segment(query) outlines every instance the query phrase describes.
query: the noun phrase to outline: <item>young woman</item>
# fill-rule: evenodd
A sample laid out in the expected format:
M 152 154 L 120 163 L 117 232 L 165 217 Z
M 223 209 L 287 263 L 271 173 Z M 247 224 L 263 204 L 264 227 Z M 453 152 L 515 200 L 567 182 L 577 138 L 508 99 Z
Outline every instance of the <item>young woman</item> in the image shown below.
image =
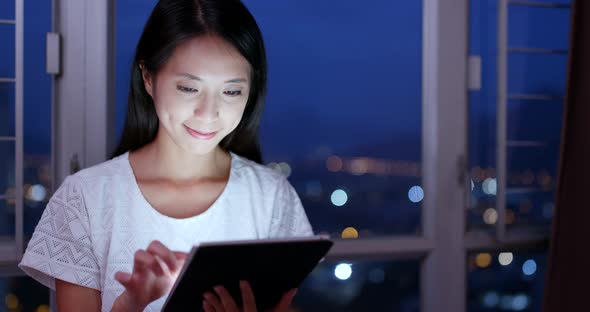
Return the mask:
M 159 311 L 184 261 L 187 251 L 196 243 L 213 241 L 313 235 L 312 230 L 297 194 L 287 180 L 280 174 L 259 164 L 261 160 L 257 139 L 257 130 L 262 110 L 266 81 L 266 59 L 261 33 L 253 17 L 239 0 L 161 0 L 155 7 L 140 38 L 132 67 L 127 117 L 121 141 L 113 159 L 68 177 L 50 200 L 38 224 L 20 265 L 26 273 L 56 291 L 59 311 Z M 205 311 L 255 311 L 255 296 L 246 280 L 240 283 L 244 306 L 239 308 L 223 287 L 217 287 L 203 298 L 195 298 L 195 305 L 202 305 Z M 294 295 L 293 290 L 286 293 L 275 309 L 286 310 Z

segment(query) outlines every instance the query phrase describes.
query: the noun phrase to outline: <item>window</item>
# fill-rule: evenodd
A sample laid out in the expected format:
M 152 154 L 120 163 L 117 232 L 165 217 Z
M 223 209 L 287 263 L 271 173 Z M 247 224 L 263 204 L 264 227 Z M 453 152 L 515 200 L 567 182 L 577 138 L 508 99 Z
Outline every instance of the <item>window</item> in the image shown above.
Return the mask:
M 0 9 L 0 41 L 7 44 L 5 49 L 0 50 L 0 202 L 0 234 L 6 244 L 18 237 L 30 235 L 38 221 L 51 193 L 51 111 L 52 105 L 51 78 L 45 71 L 45 34 L 51 30 L 51 2 L 37 3 L 11 0 L 2 2 Z M 23 7 L 24 22 L 14 13 L 18 3 Z M 22 68 L 18 68 L 17 50 L 22 51 Z M 23 217 L 23 226 L 18 228 L 16 220 Z M 20 188 L 23 195 L 22 201 L 16 198 Z M 22 86 L 22 94 L 19 95 L 17 85 Z M 22 185 L 17 184 L 18 179 L 22 179 Z M 25 32 L 19 26 L 22 21 Z M 4 253 L 4 257 L 13 257 Z M 22 41 L 22 48 L 17 44 Z M 17 101 L 20 95 L 22 102 Z
M 470 54 L 481 59 L 481 87 L 472 89 L 469 95 L 470 120 L 469 127 L 470 176 L 471 180 L 470 205 L 467 212 L 468 230 L 472 235 L 487 232 L 500 243 L 501 248 L 493 248 L 494 252 L 473 251 L 468 256 L 468 311 L 537 311 L 541 309 L 549 234 L 553 214 L 561 133 L 563 102 L 565 94 L 570 12 L 569 1 L 514 2 L 504 1 L 470 1 Z M 521 249 L 509 249 L 510 241 L 519 241 Z M 533 248 L 535 252 L 522 250 L 526 245 L 528 250 Z

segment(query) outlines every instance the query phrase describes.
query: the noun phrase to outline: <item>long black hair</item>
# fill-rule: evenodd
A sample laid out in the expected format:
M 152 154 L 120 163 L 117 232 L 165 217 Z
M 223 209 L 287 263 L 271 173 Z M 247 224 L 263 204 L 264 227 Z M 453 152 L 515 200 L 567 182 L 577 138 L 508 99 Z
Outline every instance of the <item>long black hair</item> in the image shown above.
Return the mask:
M 234 47 L 251 65 L 251 87 L 243 116 L 237 128 L 220 142 L 221 148 L 260 163 L 262 159 L 258 139 L 258 127 L 263 108 L 266 89 L 267 66 L 264 44 L 260 30 L 254 18 L 243 4 L 238 0 L 161 0 L 155 6 L 147 22 L 137 45 L 131 71 L 130 88 L 128 98 L 128 107 L 125 124 L 120 142 L 113 155 L 117 156 L 129 151 L 137 150 L 155 139 L 159 125 L 158 119 L 152 98 L 145 89 L 140 64 L 151 74 L 157 74 L 170 57 L 178 45 L 192 38 L 207 35 L 214 35 L 223 39 Z

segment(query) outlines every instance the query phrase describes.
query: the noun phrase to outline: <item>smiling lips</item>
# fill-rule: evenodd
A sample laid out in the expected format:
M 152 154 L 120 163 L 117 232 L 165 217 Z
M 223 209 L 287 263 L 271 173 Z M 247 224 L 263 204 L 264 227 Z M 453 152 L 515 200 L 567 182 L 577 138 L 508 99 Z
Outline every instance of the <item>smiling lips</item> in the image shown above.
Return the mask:
M 218 132 L 208 132 L 210 133 L 200 132 L 195 130 L 185 125 L 185 128 L 189 134 L 195 138 L 203 140 L 209 140 L 213 138 L 217 133 Z

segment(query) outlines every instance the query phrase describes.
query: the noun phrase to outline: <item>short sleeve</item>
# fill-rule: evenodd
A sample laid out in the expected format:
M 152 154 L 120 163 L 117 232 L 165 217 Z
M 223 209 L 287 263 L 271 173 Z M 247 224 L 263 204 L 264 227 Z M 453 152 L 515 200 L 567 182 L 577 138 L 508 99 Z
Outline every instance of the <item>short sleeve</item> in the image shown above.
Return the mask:
M 278 184 L 275 202 L 271 222 L 270 233 L 269 238 L 300 237 L 313 236 L 313 231 L 298 195 L 290 183 L 283 177 Z
M 46 207 L 27 247 L 19 266 L 27 274 L 49 288 L 55 289 L 55 278 L 79 285 L 100 290 L 100 272 L 97 259 L 94 254 L 90 237 L 89 219 L 85 204 L 81 185 L 74 176 L 68 177 L 52 197 Z

